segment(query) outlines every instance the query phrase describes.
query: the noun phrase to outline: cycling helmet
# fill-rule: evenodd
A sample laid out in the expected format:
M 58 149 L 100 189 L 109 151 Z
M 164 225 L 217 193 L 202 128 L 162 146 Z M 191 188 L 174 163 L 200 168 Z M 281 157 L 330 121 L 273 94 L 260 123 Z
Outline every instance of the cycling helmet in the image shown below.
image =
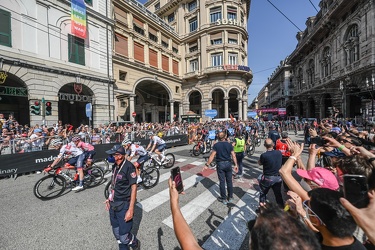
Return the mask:
M 78 136 L 74 136 L 72 139 L 73 142 L 77 142 L 78 141 L 82 139 Z
M 123 146 L 129 144 L 131 144 L 132 143 L 130 139 L 124 139 L 122 142 L 122 144 Z
M 53 147 L 58 146 L 64 143 L 63 142 L 61 139 L 55 139 L 51 140 L 51 143 L 50 143 Z

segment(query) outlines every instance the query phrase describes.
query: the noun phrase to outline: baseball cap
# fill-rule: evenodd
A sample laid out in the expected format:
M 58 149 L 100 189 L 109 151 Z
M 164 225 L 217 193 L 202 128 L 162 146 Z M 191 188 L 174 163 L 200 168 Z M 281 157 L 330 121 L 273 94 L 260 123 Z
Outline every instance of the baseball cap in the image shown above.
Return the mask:
M 41 133 L 43 131 L 40 129 L 34 129 L 34 132 L 37 133 Z
M 283 138 L 287 138 L 288 136 L 288 132 L 284 131 L 281 133 L 281 137 Z
M 126 153 L 124 148 L 120 145 L 115 145 L 109 150 L 105 151 L 106 153 L 110 155 L 115 154 L 120 154 L 125 155 L 125 153 Z
M 304 178 L 312 181 L 322 188 L 327 188 L 332 190 L 336 190 L 340 187 L 339 186 L 337 179 L 334 174 L 330 171 L 324 168 L 320 167 L 315 167 L 314 169 L 308 170 L 297 169 L 297 174 L 302 177 Z

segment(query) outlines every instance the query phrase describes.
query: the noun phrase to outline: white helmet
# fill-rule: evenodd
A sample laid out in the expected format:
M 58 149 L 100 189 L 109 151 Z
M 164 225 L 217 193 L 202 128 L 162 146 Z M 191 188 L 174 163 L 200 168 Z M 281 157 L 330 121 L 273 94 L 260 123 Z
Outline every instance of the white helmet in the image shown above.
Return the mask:
M 122 142 L 122 146 L 124 146 L 132 143 L 130 139 L 124 139 Z

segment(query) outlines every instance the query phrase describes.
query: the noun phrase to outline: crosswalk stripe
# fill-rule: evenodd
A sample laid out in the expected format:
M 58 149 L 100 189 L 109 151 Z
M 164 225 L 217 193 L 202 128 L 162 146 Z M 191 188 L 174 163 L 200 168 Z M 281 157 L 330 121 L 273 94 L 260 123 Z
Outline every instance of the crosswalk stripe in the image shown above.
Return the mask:
M 137 203 L 137 206 L 143 209 L 144 211 L 149 212 L 161 205 L 165 202 L 169 200 L 169 188 L 166 189 L 142 201 Z M 200 176 L 194 175 L 190 177 L 184 180 L 183 179 L 184 189 L 186 190 L 191 187 L 195 185 L 196 183 L 201 181 L 204 177 Z
M 179 159 L 174 160 L 178 162 L 183 162 L 187 160 L 188 159 L 183 158 L 179 158 Z
M 239 250 L 246 236 L 248 231 L 247 226 L 247 222 L 252 219 L 255 218 L 256 214 L 252 208 L 258 207 L 258 196 L 256 191 L 252 189 L 249 189 L 231 210 L 229 214 L 220 225 L 211 235 L 202 246 L 202 248 L 207 249 L 224 249 Z
M 215 201 L 216 201 L 218 196 L 220 196 L 219 193 L 219 188 L 218 184 L 213 184 L 210 188 L 181 208 L 181 211 L 187 223 L 189 224 L 192 222 L 202 213 Z M 173 229 L 173 223 L 172 216 L 170 216 L 164 220 L 163 219 L 163 223 Z
M 200 161 L 193 161 L 195 162 L 191 162 L 190 164 L 198 166 L 202 165 L 204 162 Z

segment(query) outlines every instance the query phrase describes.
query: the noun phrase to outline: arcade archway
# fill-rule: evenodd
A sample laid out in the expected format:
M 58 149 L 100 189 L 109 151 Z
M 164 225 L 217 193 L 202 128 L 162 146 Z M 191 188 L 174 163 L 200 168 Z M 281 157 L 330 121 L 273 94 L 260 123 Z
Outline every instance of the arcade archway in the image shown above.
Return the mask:
M 195 90 L 196 91 L 192 91 L 189 96 L 189 111 L 193 111 L 194 113 L 198 115 L 202 115 L 201 105 L 202 101 L 202 97 L 199 91 Z
M 4 81 L 0 86 L 0 113 L 4 114 L 5 118 L 8 118 L 11 113 L 14 117 L 20 125 L 30 124 L 29 104 L 28 97 L 28 92 L 26 84 L 22 80 L 16 76 L 10 73 L 6 73 L 6 79 L 4 74 L 1 80 Z
M 86 104 L 91 103 L 94 96 L 94 94 L 90 88 L 83 84 L 79 84 L 77 88 L 77 83 L 68 83 L 63 86 L 59 91 L 59 101 L 58 105 L 59 115 L 58 113 L 59 120 L 61 120 L 63 124 L 70 124 L 76 127 L 82 124 L 88 125 L 90 123 L 88 118 L 86 116 Z M 95 107 L 93 104 L 93 110 Z

